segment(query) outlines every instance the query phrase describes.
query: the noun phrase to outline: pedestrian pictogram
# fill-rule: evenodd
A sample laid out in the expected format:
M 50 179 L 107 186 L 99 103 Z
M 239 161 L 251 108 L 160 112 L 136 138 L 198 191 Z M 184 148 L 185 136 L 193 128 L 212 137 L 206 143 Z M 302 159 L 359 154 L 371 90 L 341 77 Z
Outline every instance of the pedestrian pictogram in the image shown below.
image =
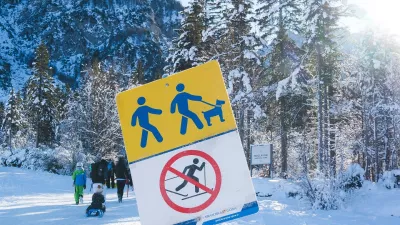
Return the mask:
M 151 132 L 152 134 L 158 142 L 162 142 L 163 138 L 158 129 L 149 122 L 149 114 L 160 115 L 162 114 L 162 110 L 153 108 L 148 106 L 144 105 L 146 103 L 146 99 L 143 97 L 139 97 L 137 101 L 138 105 L 140 105 L 133 114 L 132 117 L 131 124 L 134 128 L 135 127 L 138 119 L 139 126 L 142 128 L 142 132 L 140 145 L 143 149 L 147 145 L 148 133 Z
M 221 172 L 218 165 L 210 155 L 198 150 L 186 150 L 175 155 L 167 162 L 162 171 L 160 177 L 160 191 L 163 198 L 170 207 L 175 210 L 182 213 L 195 213 L 203 210 L 210 206 L 217 197 L 221 187 Z M 208 166 L 210 169 L 208 178 L 206 170 Z M 189 161 L 187 160 L 193 160 L 190 164 L 186 165 Z M 199 167 L 200 161 L 201 159 L 203 161 Z M 183 166 L 183 171 L 179 169 Z M 173 176 L 168 178 L 168 175 Z

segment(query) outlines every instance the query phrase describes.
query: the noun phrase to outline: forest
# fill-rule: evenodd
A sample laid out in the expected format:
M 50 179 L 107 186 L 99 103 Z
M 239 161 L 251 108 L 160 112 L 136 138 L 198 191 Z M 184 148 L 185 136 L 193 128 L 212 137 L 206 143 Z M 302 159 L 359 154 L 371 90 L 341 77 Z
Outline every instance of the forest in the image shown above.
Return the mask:
M 143 1 L 87 1 L 49 0 L 47 6 L 37 5 L 32 10 L 46 9 L 44 15 L 60 10 L 60 4 L 75 4 L 68 9 L 91 17 L 85 27 L 96 29 L 107 26 L 111 38 L 94 40 L 87 37 L 85 51 L 78 60 L 71 60 L 61 66 L 62 57 L 66 57 L 74 44 L 58 48 L 56 44 L 66 42 L 75 31 L 61 32 L 56 35 L 49 35 L 56 29 L 48 29 L 37 23 L 39 31 L 15 28 L 15 32 L 28 33 L 16 43 L 5 25 L 0 22 L 0 87 L 5 94 L 0 103 L 0 165 L 40 169 L 62 174 L 70 174 L 77 161 L 91 162 L 103 157 L 112 158 L 125 151 L 115 101 L 117 93 L 216 59 L 220 64 L 236 119 L 243 146 L 249 161 L 251 144 L 272 143 L 274 147 L 274 176 L 295 179 L 322 177 L 331 183 L 347 169 L 357 164 L 365 173 L 365 179 L 377 182 L 388 177 L 391 171 L 398 168 L 400 141 L 400 49 L 394 36 L 372 27 L 358 33 L 351 33 L 341 20 L 357 16 L 353 8 L 337 0 L 193 0 L 184 8 L 176 1 L 166 1 L 174 6 L 163 10 Z M 11 16 L 19 13 L 23 21 L 25 1 L 3 1 L 0 14 Z M 99 23 L 98 16 L 114 16 L 115 12 L 125 12 L 131 16 L 124 21 L 124 27 L 115 28 L 109 27 L 118 20 L 103 18 Z M 27 55 L 9 49 L 18 47 L 17 43 L 24 43 L 22 48 L 30 48 Z M 10 55 L 19 53 L 18 60 L 7 60 Z M 27 79 L 22 85 L 15 85 L 21 76 Z M 78 27 L 72 17 L 70 29 Z M 118 28 L 128 32 L 118 36 Z M 142 18 L 137 18 L 133 15 L 139 11 Z M 14 67 L 23 68 L 13 72 Z M 142 19 L 142 24 L 135 23 Z

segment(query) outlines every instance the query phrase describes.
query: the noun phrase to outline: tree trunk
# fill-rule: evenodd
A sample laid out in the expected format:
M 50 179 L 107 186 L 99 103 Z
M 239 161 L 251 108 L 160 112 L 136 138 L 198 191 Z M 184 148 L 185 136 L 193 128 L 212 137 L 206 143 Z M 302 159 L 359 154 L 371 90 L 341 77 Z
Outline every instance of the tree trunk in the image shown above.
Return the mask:
M 281 153 L 281 175 L 284 176 L 287 172 L 288 149 L 288 135 L 287 137 L 288 128 L 286 124 L 286 97 L 282 95 L 279 100 L 280 110 L 280 119 Z M 279 7 L 279 36 L 280 44 L 279 42 L 280 58 L 281 63 L 280 66 L 280 78 L 282 79 L 286 78 L 285 64 L 286 60 L 285 53 L 285 32 L 283 24 L 283 7 Z M 278 2 L 281 4 L 281 1 Z
M 393 169 L 397 169 L 398 152 L 397 148 L 396 135 L 396 127 L 395 118 L 393 114 L 392 118 L 393 134 L 394 142 L 393 146 L 392 155 L 391 168 Z
M 281 175 L 283 176 L 286 174 L 287 170 L 287 160 L 288 156 L 287 139 L 287 133 L 285 121 L 285 105 L 286 105 L 284 96 L 283 98 L 282 96 L 280 99 L 280 110 L 281 108 L 280 117 L 280 126 L 281 146 Z
M 337 123 L 335 116 L 329 113 L 330 116 L 329 119 L 330 128 L 329 133 L 329 159 L 330 165 L 329 163 L 330 171 L 330 175 L 334 177 L 336 176 L 336 121 Z M 329 88 L 328 92 L 331 99 L 333 98 L 333 94 L 334 95 L 332 86 L 327 87 Z
M 245 147 L 245 139 L 244 122 L 244 111 L 243 107 L 238 107 L 239 109 L 239 120 L 238 125 L 239 133 L 243 147 Z M 248 155 L 248 151 L 246 148 L 245 151 L 247 157 L 246 161 L 247 160 L 249 168 L 250 168 Z
M 324 155 L 324 160 L 325 166 L 324 164 L 325 171 L 324 171 L 326 175 L 328 175 L 330 170 L 330 159 L 328 151 L 329 151 L 329 125 L 330 127 L 329 120 L 329 108 L 328 103 L 329 105 L 328 98 L 328 88 L 327 84 L 324 83 L 323 103 L 323 123 L 324 133 L 323 137 Z
M 319 171 L 323 171 L 324 167 L 323 155 L 324 151 L 323 140 L 323 111 L 322 104 L 323 106 L 322 91 L 323 86 L 322 73 L 322 58 L 319 44 L 316 44 L 317 56 L 317 65 L 318 89 L 318 93 L 317 91 L 318 97 L 318 113 L 317 111 L 318 117 L 318 148 L 318 169 Z
M 390 163 L 391 153 L 389 145 L 390 136 L 389 123 L 389 117 L 387 116 L 385 116 L 386 134 L 385 141 L 384 139 L 385 155 L 385 170 L 390 170 L 391 168 Z
M 246 140 L 247 152 L 247 160 L 249 167 L 250 169 L 251 167 L 251 146 L 252 142 L 251 135 L 251 119 L 253 115 L 252 114 L 250 110 L 248 110 L 247 113 L 247 133 L 246 137 L 247 141 Z

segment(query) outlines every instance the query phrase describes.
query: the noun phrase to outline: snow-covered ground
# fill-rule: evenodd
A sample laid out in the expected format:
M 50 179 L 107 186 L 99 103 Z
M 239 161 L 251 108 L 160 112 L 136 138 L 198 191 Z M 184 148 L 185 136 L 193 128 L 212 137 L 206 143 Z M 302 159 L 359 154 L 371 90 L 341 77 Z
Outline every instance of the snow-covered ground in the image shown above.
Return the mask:
M 129 189 L 129 197 L 126 199 L 126 189 L 123 203 L 117 203 L 116 189 L 109 189 L 107 195 L 107 211 L 103 218 L 86 218 L 84 212 L 90 201 L 89 188 L 85 189 L 84 205 L 74 205 L 72 181 L 71 177 L 55 175 L 49 173 L 13 168 L 0 167 L 0 225 L 10 224 L 14 225 L 22 224 L 127 224 L 140 225 L 140 219 L 137 210 L 135 196 L 133 192 Z M 262 194 L 272 194 L 272 197 L 259 197 L 260 213 L 223 224 L 225 225 L 337 225 L 400 225 L 400 189 L 389 190 L 374 184 L 368 183 L 350 199 L 348 204 L 344 209 L 327 211 L 320 210 L 312 211 L 304 201 L 286 197 L 287 192 L 296 188 L 293 184 L 277 179 L 269 179 L 253 178 L 256 191 Z

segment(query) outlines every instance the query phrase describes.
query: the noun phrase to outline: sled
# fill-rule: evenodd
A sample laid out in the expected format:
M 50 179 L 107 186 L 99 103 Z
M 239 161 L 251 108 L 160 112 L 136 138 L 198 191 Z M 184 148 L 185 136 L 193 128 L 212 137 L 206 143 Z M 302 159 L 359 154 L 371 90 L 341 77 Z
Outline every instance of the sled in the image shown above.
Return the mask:
M 102 210 L 98 209 L 90 209 L 86 215 L 88 217 L 94 217 L 98 216 L 99 218 L 103 217 L 104 213 Z

